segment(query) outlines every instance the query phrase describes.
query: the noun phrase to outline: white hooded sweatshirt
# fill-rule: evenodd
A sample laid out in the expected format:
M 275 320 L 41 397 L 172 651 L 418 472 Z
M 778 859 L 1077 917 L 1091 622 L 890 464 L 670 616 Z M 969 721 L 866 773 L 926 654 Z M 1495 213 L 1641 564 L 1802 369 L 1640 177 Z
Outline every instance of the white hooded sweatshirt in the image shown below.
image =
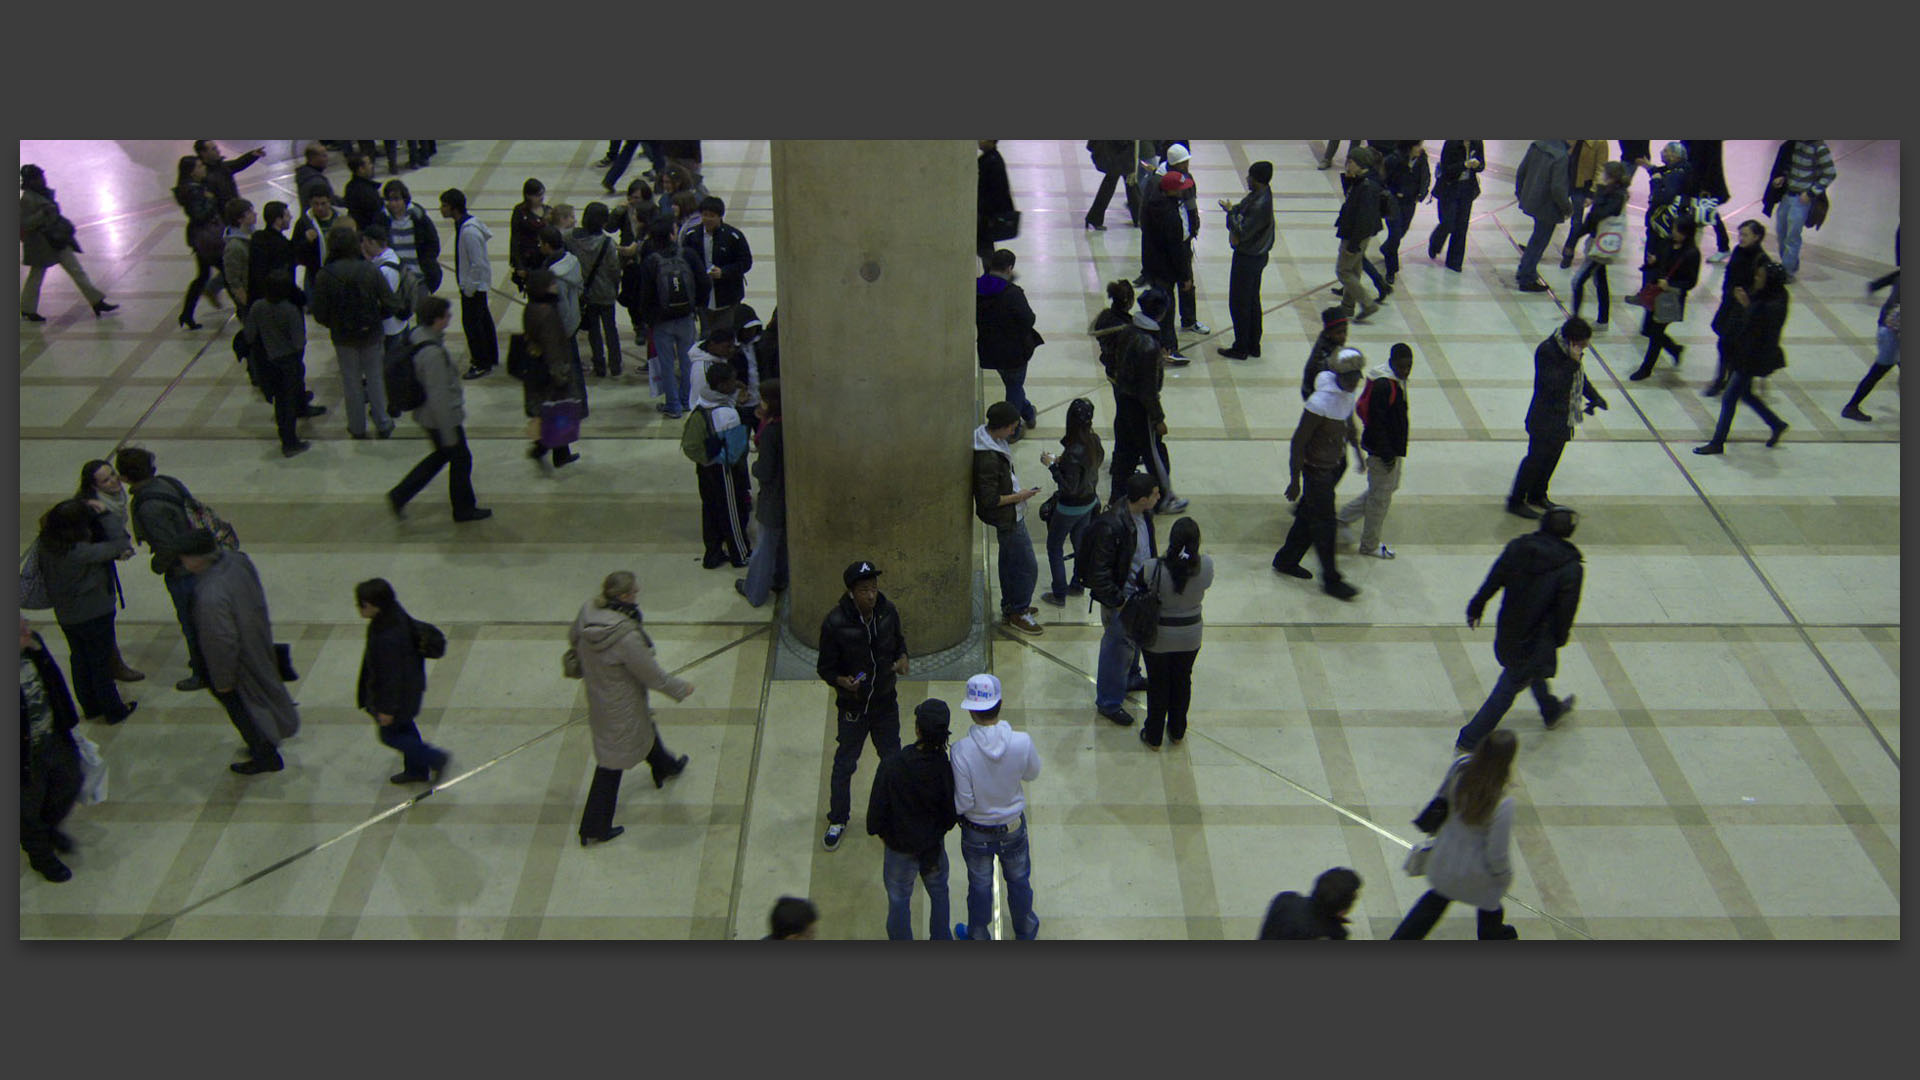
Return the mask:
M 1040 774 L 1040 760 L 1030 735 L 1012 730 L 1004 720 L 989 724 L 973 724 L 967 737 L 955 744 L 950 754 L 955 780 L 955 807 L 960 816 L 977 824 L 989 826 L 1018 823 L 1025 808 L 1023 781 L 1035 780 Z
M 1003 454 L 1007 459 L 1014 493 L 1022 491 L 1009 444 L 1005 441 L 996 439 L 991 436 L 986 425 L 983 424 L 975 429 L 972 449 L 976 450 L 993 451 Z M 1026 510 L 1026 501 L 1014 503 L 1017 522 L 1024 521 Z

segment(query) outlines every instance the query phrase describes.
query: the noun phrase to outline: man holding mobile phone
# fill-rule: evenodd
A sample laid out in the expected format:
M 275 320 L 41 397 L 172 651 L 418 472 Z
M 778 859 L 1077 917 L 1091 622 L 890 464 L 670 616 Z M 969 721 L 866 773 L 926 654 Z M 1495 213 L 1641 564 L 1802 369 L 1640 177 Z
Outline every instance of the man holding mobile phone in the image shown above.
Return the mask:
M 1014 470 L 1010 441 L 1017 436 L 1023 422 L 1014 404 L 1002 400 L 989 407 L 985 423 L 975 430 L 973 441 L 973 495 L 977 517 L 998 531 L 1000 595 L 1003 620 L 1010 629 L 1029 635 L 1040 635 L 1044 629 L 1036 620 L 1037 609 L 1031 605 L 1038 576 L 1038 563 L 1025 522 L 1026 503 L 1041 491 L 1038 487 L 1020 488 Z
M 908 673 L 909 664 L 899 612 L 879 590 L 876 582 L 881 571 L 864 559 L 847 567 L 842 576 L 848 592 L 826 616 L 820 629 L 817 675 L 836 689 L 837 745 L 830 780 L 829 824 L 822 842 L 827 851 L 837 851 L 850 818 L 850 782 L 865 742 L 871 740 L 880 759 L 900 749 L 896 679 Z

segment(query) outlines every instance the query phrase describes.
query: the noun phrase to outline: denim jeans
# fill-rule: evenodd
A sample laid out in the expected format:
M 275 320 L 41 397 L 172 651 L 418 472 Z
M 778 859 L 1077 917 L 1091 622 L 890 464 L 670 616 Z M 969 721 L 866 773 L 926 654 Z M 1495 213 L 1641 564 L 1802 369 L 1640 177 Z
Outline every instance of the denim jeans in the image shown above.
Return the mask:
M 963 857 L 968 871 L 968 931 L 971 940 L 991 940 L 992 898 L 994 863 L 997 855 L 1006 882 L 1008 911 L 1018 941 L 1036 939 L 1040 921 L 1033 909 L 1033 895 L 1030 883 L 1030 862 L 1026 820 L 1024 816 L 1003 832 L 984 831 L 963 819 L 960 824 Z
M 690 353 L 695 337 L 695 319 L 690 315 L 681 318 L 662 321 L 653 325 L 653 340 L 659 355 L 659 363 L 650 366 L 650 371 L 657 371 L 659 385 L 667 407 L 672 412 L 684 413 L 687 409 L 691 390 L 688 385 L 690 374 Z
M 1900 339 L 1899 332 L 1883 325 L 1877 328 L 1877 349 L 1874 364 L 1880 367 L 1890 367 L 1900 364 Z
M 1729 433 L 1737 405 L 1743 400 L 1772 428 L 1780 428 L 1786 423 L 1752 392 L 1752 376 L 1744 370 L 1736 369 L 1730 372 L 1722 397 L 1719 418 L 1711 442 L 1715 445 L 1724 444 Z
M 750 605 L 758 607 L 766 602 L 771 592 L 777 588 L 784 589 L 788 580 L 788 568 L 785 530 L 759 525 L 758 532 L 748 564 L 745 582 L 745 596 Z
M 1452 901 L 1435 890 L 1428 890 L 1419 899 L 1390 937 L 1394 940 L 1417 940 L 1424 939 Z M 1496 907 L 1490 911 L 1477 910 L 1477 936 L 1481 941 L 1496 938 L 1504 926 L 1504 907 Z
M 1037 426 L 1037 411 L 1025 394 L 1024 385 L 1027 375 L 1028 365 L 1023 363 L 1016 366 L 999 368 L 997 372 L 1004 385 L 1006 401 L 1015 407 L 1028 429 Z
M 1559 222 L 1551 217 L 1534 218 L 1533 228 L 1516 272 L 1516 283 L 1524 285 L 1539 279 L 1538 265 Z
M 1803 202 L 1798 195 L 1787 194 L 1776 207 L 1775 214 L 1781 265 L 1788 275 L 1798 275 L 1803 228 L 1811 206 L 1809 202 Z
M 1456 745 L 1472 749 L 1496 727 L 1509 709 L 1523 686 L 1523 681 L 1514 677 L 1510 669 L 1504 667 L 1490 695 L 1470 721 L 1458 731 Z M 1545 678 L 1524 681 L 1525 687 L 1531 691 L 1544 716 L 1556 718 L 1561 704 L 1552 696 Z
M 929 939 L 934 940 L 952 940 L 948 883 L 949 861 L 943 844 L 918 854 L 906 854 L 885 848 L 883 862 L 883 880 L 888 899 L 887 933 L 889 940 L 913 940 L 910 909 L 913 887 L 917 879 L 924 884 L 929 898 Z
M 1047 526 L 1047 548 L 1051 578 L 1050 594 L 1057 599 L 1064 599 L 1069 588 L 1084 584 L 1080 571 L 1079 555 L 1086 532 L 1095 514 L 1096 507 L 1089 506 L 1077 514 L 1067 514 L 1064 508 L 1057 508 Z M 1067 575 L 1065 549 L 1069 540 L 1072 544 L 1075 566 L 1072 576 Z
M 194 611 L 196 576 L 183 570 L 176 570 L 165 575 L 163 580 L 172 601 L 188 652 L 190 675 L 207 682 L 205 663 L 200 650 Z
M 1026 612 L 1031 603 L 1038 576 L 1038 566 L 1031 538 L 1024 521 L 1016 521 L 1011 527 L 1000 531 L 998 537 L 999 549 L 998 564 L 1001 592 L 1001 608 L 1003 615 L 1018 615 Z
M 1439 257 L 1445 248 L 1445 266 L 1456 272 L 1462 270 L 1466 251 L 1466 238 L 1474 197 L 1456 194 L 1438 197 L 1439 223 L 1429 237 L 1429 258 Z
M 1103 713 L 1119 708 L 1123 704 L 1130 678 L 1141 675 L 1139 649 L 1125 634 L 1118 617 L 1118 608 L 1101 607 L 1103 633 L 1099 646 L 1096 678 L 1096 708 Z
M 376 726 L 380 743 L 401 753 L 403 757 L 403 768 L 406 773 L 423 777 L 444 766 L 450 757 L 446 752 L 426 743 L 419 731 L 413 717 L 396 717 L 390 724 Z
M 1577 317 L 1582 303 L 1585 285 L 1589 279 L 1593 280 L 1598 306 L 1598 325 L 1608 325 L 1610 310 L 1610 297 L 1607 264 L 1590 258 L 1582 264 L 1572 283 L 1573 295 L 1572 314 Z

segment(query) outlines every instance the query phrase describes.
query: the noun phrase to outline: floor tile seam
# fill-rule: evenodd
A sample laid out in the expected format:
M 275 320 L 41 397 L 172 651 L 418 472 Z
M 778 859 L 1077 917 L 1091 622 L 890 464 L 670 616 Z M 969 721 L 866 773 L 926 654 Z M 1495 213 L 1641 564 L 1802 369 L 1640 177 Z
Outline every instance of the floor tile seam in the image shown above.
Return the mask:
M 780 646 L 777 633 L 772 630 L 771 623 L 779 618 L 781 609 L 788 601 L 783 597 L 775 604 L 769 620 L 770 639 L 765 659 L 753 742 L 749 757 L 749 766 L 736 842 L 732 879 L 726 916 L 726 924 L 730 932 L 739 925 L 740 907 L 745 882 L 749 841 L 752 835 L 768 708 L 774 681 L 774 673 Z

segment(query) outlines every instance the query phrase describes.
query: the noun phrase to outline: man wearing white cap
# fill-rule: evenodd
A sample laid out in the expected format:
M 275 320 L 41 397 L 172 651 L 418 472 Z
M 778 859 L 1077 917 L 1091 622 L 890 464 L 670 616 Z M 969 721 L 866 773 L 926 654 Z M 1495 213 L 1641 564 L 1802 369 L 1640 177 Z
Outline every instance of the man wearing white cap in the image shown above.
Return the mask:
M 1345 442 L 1353 445 L 1363 473 L 1366 459 L 1352 419 L 1365 360 L 1359 349 L 1343 348 L 1334 356 L 1330 371 L 1320 373 L 1291 442 L 1290 482 L 1284 496 L 1290 501 L 1300 499 L 1300 509 L 1284 542 L 1272 561 L 1275 572 L 1308 580 L 1314 575 L 1299 564 L 1310 545 L 1317 551 L 1321 565 L 1323 591 L 1341 600 L 1351 600 L 1359 591 L 1340 577 L 1335 564 L 1336 522 L 1335 485 L 1345 469 Z
M 962 851 L 968 874 L 968 923 L 955 926 L 955 937 L 991 940 L 993 865 L 997 856 L 1006 881 L 1008 911 L 1017 940 L 1036 939 L 1040 921 L 1033 909 L 1023 783 L 1040 775 L 1040 761 L 1031 737 L 1000 723 L 1001 685 L 995 676 L 981 673 L 969 679 L 963 706 L 974 722 L 967 736 L 951 749 L 955 788 L 955 805 L 961 827 Z

